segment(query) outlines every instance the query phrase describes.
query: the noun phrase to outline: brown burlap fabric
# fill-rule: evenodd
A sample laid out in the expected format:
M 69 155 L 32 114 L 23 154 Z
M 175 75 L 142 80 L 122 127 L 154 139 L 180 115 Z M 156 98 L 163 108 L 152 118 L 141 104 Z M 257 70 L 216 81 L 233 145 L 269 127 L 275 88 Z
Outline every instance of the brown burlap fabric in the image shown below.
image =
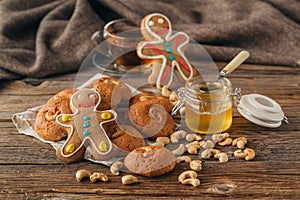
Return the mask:
M 297 66 L 300 59 L 300 1 L 295 0 L 185 0 L 174 1 L 170 0 L 163 1 L 135 0 L 103 0 L 99 1 L 77 0 L 0 0 L 0 80 L 7 79 L 15 79 L 25 77 L 33 77 L 38 78 L 77 70 L 85 57 L 95 46 L 90 39 L 92 34 L 103 27 L 105 23 L 113 19 L 125 17 L 137 19 L 137 23 L 147 14 L 153 12 L 160 12 L 168 16 L 174 24 L 174 29 L 178 31 L 184 31 L 205 47 L 215 61 L 228 61 L 242 49 L 248 50 L 252 56 L 247 61 L 248 63 Z

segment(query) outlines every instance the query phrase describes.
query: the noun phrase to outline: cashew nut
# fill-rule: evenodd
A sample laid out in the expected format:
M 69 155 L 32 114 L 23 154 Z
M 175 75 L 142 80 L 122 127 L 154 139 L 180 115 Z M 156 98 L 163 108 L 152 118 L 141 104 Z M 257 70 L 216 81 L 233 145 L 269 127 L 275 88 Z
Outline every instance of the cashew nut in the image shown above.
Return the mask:
M 229 162 L 228 161 L 228 155 L 226 153 L 222 152 L 217 154 L 214 156 L 214 157 L 220 160 L 218 161 L 221 163 Z
M 194 141 L 189 143 L 188 142 L 185 146 L 186 148 L 190 148 L 188 147 L 195 145 L 199 145 L 200 147 L 200 142 L 196 141 Z
M 193 186 L 196 187 L 200 185 L 200 180 L 196 178 L 189 178 L 184 180 L 180 183 L 184 184 L 188 184 Z
M 223 141 L 218 143 L 218 145 L 222 146 L 226 146 L 231 145 L 232 141 L 232 139 L 231 138 L 227 138 Z
M 185 145 L 187 148 L 189 154 L 193 154 L 194 155 L 198 153 L 198 149 L 200 149 L 200 143 L 198 141 L 194 141 L 194 142 L 189 143 Z
M 202 169 L 202 161 L 200 160 L 194 160 L 190 162 L 190 168 L 195 171 L 201 171 Z
M 202 146 L 202 148 L 206 149 L 210 149 L 214 148 L 215 145 L 213 141 L 209 140 L 208 140 L 204 142 Z
M 217 149 L 211 149 L 211 152 L 213 156 L 214 154 L 214 158 L 218 158 L 218 156 L 217 155 L 221 153 L 221 151 Z
M 250 161 L 248 160 L 252 160 L 255 156 L 255 151 L 254 150 L 250 148 L 248 148 L 244 149 L 244 152 L 247 153 L 247 157 L 246 155 L 245 160 Z
M 82 182 L 80 181 L 84 178 L 88 178 L 92 175 L 91 174 L 88 170 L 82 169 L 78 171 L 77 171 L 75 176 L 76 176 L 77 183 L 78 182 Z
M 187 131 L 182 130 L 178 130 L 180 131 L 177 131 L 171 134 L 170 139 L 171 137 L 171 142 L 174 143 L 178 143 L 180 139 L 181 139 L 185 138 L 187 133 L 185 132 Z
M 245 158 L 247 156 L 247 152 L 246 154 L 243 150 L 239 149 L 239 150 L 234 151 L 234 156 L 237 158 Z
M 213 154 L 215 158 L 217 158 L 216 155 L 220 153 L 221 153 L 221 151 L 216 149 L 206 149 L 201 153 L 201 157 L 204 159 L 209 159 Z
M 177 92 L 172 91 L 169 97 L 169 100 L 172 101 L 170 102 L 175 104 L 179 99 L 176 93 Z
M 110 172 L 114 175 L 119 175 L 119 171 L 123 166 L 123 162 L 119 161 L 118 161 L 114 163 L 113 163 L 111 167 L 110 168 Z
M 162 96 L 169 98 L 171 93 L 171 92 L 167 86 L 163 86 L 162 89 Z
M 182 156 L 180 155 L 184 154 L 185 150 L 185 146 L 182 144 L 180 144 L 178 148 L 172 151 L 172 153 L 176 156 Z
M 244 159 L 248 161 L 251 160 L 255 157 L 255 151 L 253 149 L 249 148 L 245 148 L 244 150 L 238 149 L 240 150 L 236 150 L 234 153 L 234 156 L 238 158 L 246 158 Z
M 138 182 L 138 181 L 137 177 L 136 177 L 132 175 L 126 175 L 122 177 L 121 180 L 124 185 L 128 185 L 133 184 Z
M 156 142 L 160 141 L 164 143 L 165 145 L 170 143 L 170 138 L 168 137 L 157 137 Z
M 162 141 L 157 141 L 154 143 L 149 143 L 150 146 L 159 146 L 164 147 L 164 142 Z
M 202 138 L 200 135 L 196 134 L 187 134 L 186 136 L 186 140 L 189 142 L 195 141 L 199 141 L 203 139 Z
M 244 137 L 238 137 L 240 138 L 235 138 L 237 139 L 233 140 L 232 145 L 235 146 L 236 146 L 240 149 L 244 149 L 246 144 L 247 144 L 247 139 Z
M 191 157 L 187 156 L 179 156 L 181 157 L 177 157 L 176 162 L 177 163 L 182 163 L 182 162 L 186 163 L 190 163 L 191 161 Z
M 197 173 L 195 171 L 189 170 L 184 172 L 183 172 L 179 175 L 178 180 L 178 181 L 182 183 L 183 181 L 189 178 L 197 178 Z
M 206 150 L 202 151 L 201 156 L 203 159 L 209 159 L 213 154 L 212 149 L 204 149 Z
M 220 134 L 213 134 L 212 136 L 212 140 L 214 143 L 218 143 L 223 141 L 224 140 L 229 137 L 229 133 L 224 133 Z
M 109 180 L 107 176 L 106 175 L 102 173 L 94 172 L 90 177 L 90 181 L 94 183 L 98 181 L 108 182 L 107 181 Z

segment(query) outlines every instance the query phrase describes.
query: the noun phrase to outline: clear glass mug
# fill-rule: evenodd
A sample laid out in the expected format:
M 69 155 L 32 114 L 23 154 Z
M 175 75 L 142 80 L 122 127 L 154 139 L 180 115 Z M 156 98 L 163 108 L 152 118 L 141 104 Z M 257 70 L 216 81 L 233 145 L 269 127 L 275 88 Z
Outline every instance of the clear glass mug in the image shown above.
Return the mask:
M 228 79 L 224 78 L 218 81 L 214 82 L 204 82 L 201 77 L 196 77 L 186 83 L 184 88 L 180 89 L 178 94 L 180 98 L 180 102 L 175 106 L 175 110 L 182 106 L 184 103 L 185 107 L 185 123 L 188 128 L 193 131 L 199 133 L 206 134 L 210 134 L 223 132 L 229 129 L 232 123 L 232 96 L 240 96 L 240 89 L 236 90 L 232 94 L 232 87 L 231 83 Z
M 104 26 L 103 35 L 104 39 L 106 39 L 108 50 L 109 55 L 115 58 L 114 63 L 115 68 L 122 71 L 127 71 L 129 70 L 138 72 L 148 70 L 151 66 L 151 62 L 148 60 L 144 60 L 139 58 L 136 52 L 137 45 L 140 41 L 144 40 L 139 28 L 129 19 L 120 19 L 111 21 Z

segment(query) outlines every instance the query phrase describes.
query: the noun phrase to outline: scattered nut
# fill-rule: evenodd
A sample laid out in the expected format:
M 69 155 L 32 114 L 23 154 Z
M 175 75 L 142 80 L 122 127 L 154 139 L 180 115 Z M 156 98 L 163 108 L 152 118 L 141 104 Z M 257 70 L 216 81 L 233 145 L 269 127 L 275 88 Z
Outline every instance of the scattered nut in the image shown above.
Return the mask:
M 170 143 L 170 138 L 168 137 L 157 137 L 156 142 L 160 141 L 164 143 L 165 145 Z
M 195 171 L 201 171 L 202 169 L 202 161 L 200 160 L 194 160 L 190 162 L 190 168 Z
M 182 144 L 180 144 L 178 148 L 172 151 L 172 153 L 176 156 L 182 156 L 180 155 L 184 154 L 185 150 L 185 146 Z
M 137 177 L 136 177 L 132 175 L 126 175 L 122 177 L 121 180 L 124 185 L 128 185 L 133 184 L 138 182 L 138 181 Z
M 231 138 L 227 138 L 223 141 L 218 143 L 218 145 L 222 146 L 226 146 L 231 145 L 232 141 L 232 139 Z
M 237 158 L 245 158 L 247 156 L 247 152 L 246 154 L 243 150 L 239 149 L 239 150 L 234 151 L 234 156 Z
M 247 139 L 244 137 L 238 137 L 240 138 L 235 138 L 237 139 L 233 140 L 232 145 L 235 146 L 236 146 L 240 149 L 244 149 L 246 144 L 247 144 Z
M 181 157 L 177 157 L 176 162 L 177 163 L 182 163 L 182 162 L 186 163 L 190 163 L 191 161 L 191 157 L 187 156 L 179 156 Z
M 194 141 L 189 143 L 188 142 L 185 146 L 186 148 L 190 148 L 188 147 L 195 145 L 199 145 L 200 147 L 200 143 L 198 141 Z
M 119 171 L 123 166 L 123 162 L 119 161 L 118 161 L 114 163 L 113 163 L 111 167 L 110 166 L 110 171 L 112 174 L 117 176 L 118 174 L 119 176 Z
M 198 153 L 198 148 L 199 150 L 201 146 L 199 142 L 198 141 L 194 141 L 194 142 L 189 143 L 185 145 L 187 148 L 189 154 L 193 154 L 194 155 Z
M 189 178 L 184 180 L 180 183 L 184 184 L 188 184 L 193 186 L 196 187 L 200 185 L 200 180 L 196 178 Z
M 220 150 L 216 149 L 211 149 L 211 152 L 213 156 L 214 154 L 214 158 L 218 158 L 218 154 L 222 153 L 221 152 Z
M 222 163 L 228 162 L 228 155 L 226 153 L 222 152 L 217 154 L 213 157 L 220 159 L 219 160 L 219 162 Z
M 206 150 L 202 151 L 201 156 L 201 158 L 205 159 L 209 159 L 213 154 L 212 153 L 212 149 L 204 149 Z
M 255 157 L 255 151 L 253 149 L 249 148 L 245 148 L 244 150 L 238 149 L 240 150 L 236 150 L 234 153 L 234 156 L 238 158 L 246 158 L 244 159 L 248 161 L 251 160 Z
M 213 134 L 212 136 L 212 140 L 214 143 L 218 143 L 223 141 L 224 140 L 229 137 L 229 133 L 224 133 L 220 134 Z
M 163 86 L 162 89 L 162 96 L 169 98 L 171 93 L 171 92 L 167 86 Z
M 203 139 L 202 138 L 200 135 L 196 134 L 187 134 L 186 136 L 186 140 L 189 142 L 195 141 L 199 141 Z
M 244 149 L 244 152 L 247 153 L 247 157 L 246 155 L 245 160 L 250 161 L 248 160 L 252 160 L 255 156 L 255 151 L 254 150 L 250 148 L 248 148 Z
M 204 142 L 202 146 L 202 148 L 206 149 L 210 149 L 214 148 L 215 145 L 213 141 L 209 140 L 208 140 Z
M 90 181 L 94 183 L 98 181 L 108 182 L 106 181 L 108 181 L 108 177 L 104 174 L 102 173 L 94 172 L 90 177 Z
M 171 142 L 174 143 L 178 143 L 180 139 L 181 139 L 185 138 L 187 133 L 185 132 L 187 131 L 182 130 L 178 130 L 180 131 L 177 131 L 171 134 L 170 139 L 171 137 Z
M 76 176 L 77 183 L 78 182 L 82 182 L 80 181 L 84 178 L 88 178 L 92 175 L 91 174 L 88 170 L 82 169 L 78 171 L 77 171 L 75 176 Z
M 174 103 L 176 103 L 179 99 L 176 93 L 177 92 L 172 91 L 169 97 L 169 100 Z
M 149 143 L 150 146 L 159 146 L 164 147 L 164 142 L 162 141 L 157 141 L 154 143 Z
M 178 180 L 178 181 L 182 183 L 183 181 L 189 178 L 197 178 L 197 173 L 195 171 L 189 170 L 184 172 L 183 172 L 179 175 Z

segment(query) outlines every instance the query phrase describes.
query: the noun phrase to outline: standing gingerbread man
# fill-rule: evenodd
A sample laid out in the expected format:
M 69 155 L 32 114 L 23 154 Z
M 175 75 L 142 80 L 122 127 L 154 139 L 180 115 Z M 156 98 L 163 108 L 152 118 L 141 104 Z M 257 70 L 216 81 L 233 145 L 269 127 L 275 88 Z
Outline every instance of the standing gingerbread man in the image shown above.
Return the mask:
M 172 29 L 170 20 L 165 16 L 161 14 L 157 13 L 152 14 L 148 15 L 142 20 L 141 27 L 141 31 L 143 35 L 146 40 L 139 43 L 137 49 L 137 53 L 140 58 L 154 60 L 158 61 L 158 63 L 153 64 L 152 72 L 148 79 L 151 84 L 155 84 L 159 90 L 164 84 L 169 87 L 172 83 L 174 74 L 179 81 L 182 82 L 188 81 L 196 75 L 196 71 L 185 56 L 184 53 L 189 41 L 189 37 L 184 32 L 178 32 L 172 35 Z
M 69 128 L 68 138 L 61 148 L 58 149 L 56 153 L 59 158 L 67 162 L 72 162 L 81 159 L 83 156 L 87 147 L 90 148 L 92 156 L 98 160 L 108 160 L 111 158 L 125 155 L 127 153 L 120 149 L 114 144 L 110 140 L 103 125 L 110 122 L 115 122 L 117 115 L 114 110 L 97 111 L 96 108 L 100 104 L 101 100 L 99 93 L 91 89 L 81 89 L 74 93 L 71 98 L 70 103 L 73 114 L 62 114 L 57 116 L 56 121 L 63 126 Z

